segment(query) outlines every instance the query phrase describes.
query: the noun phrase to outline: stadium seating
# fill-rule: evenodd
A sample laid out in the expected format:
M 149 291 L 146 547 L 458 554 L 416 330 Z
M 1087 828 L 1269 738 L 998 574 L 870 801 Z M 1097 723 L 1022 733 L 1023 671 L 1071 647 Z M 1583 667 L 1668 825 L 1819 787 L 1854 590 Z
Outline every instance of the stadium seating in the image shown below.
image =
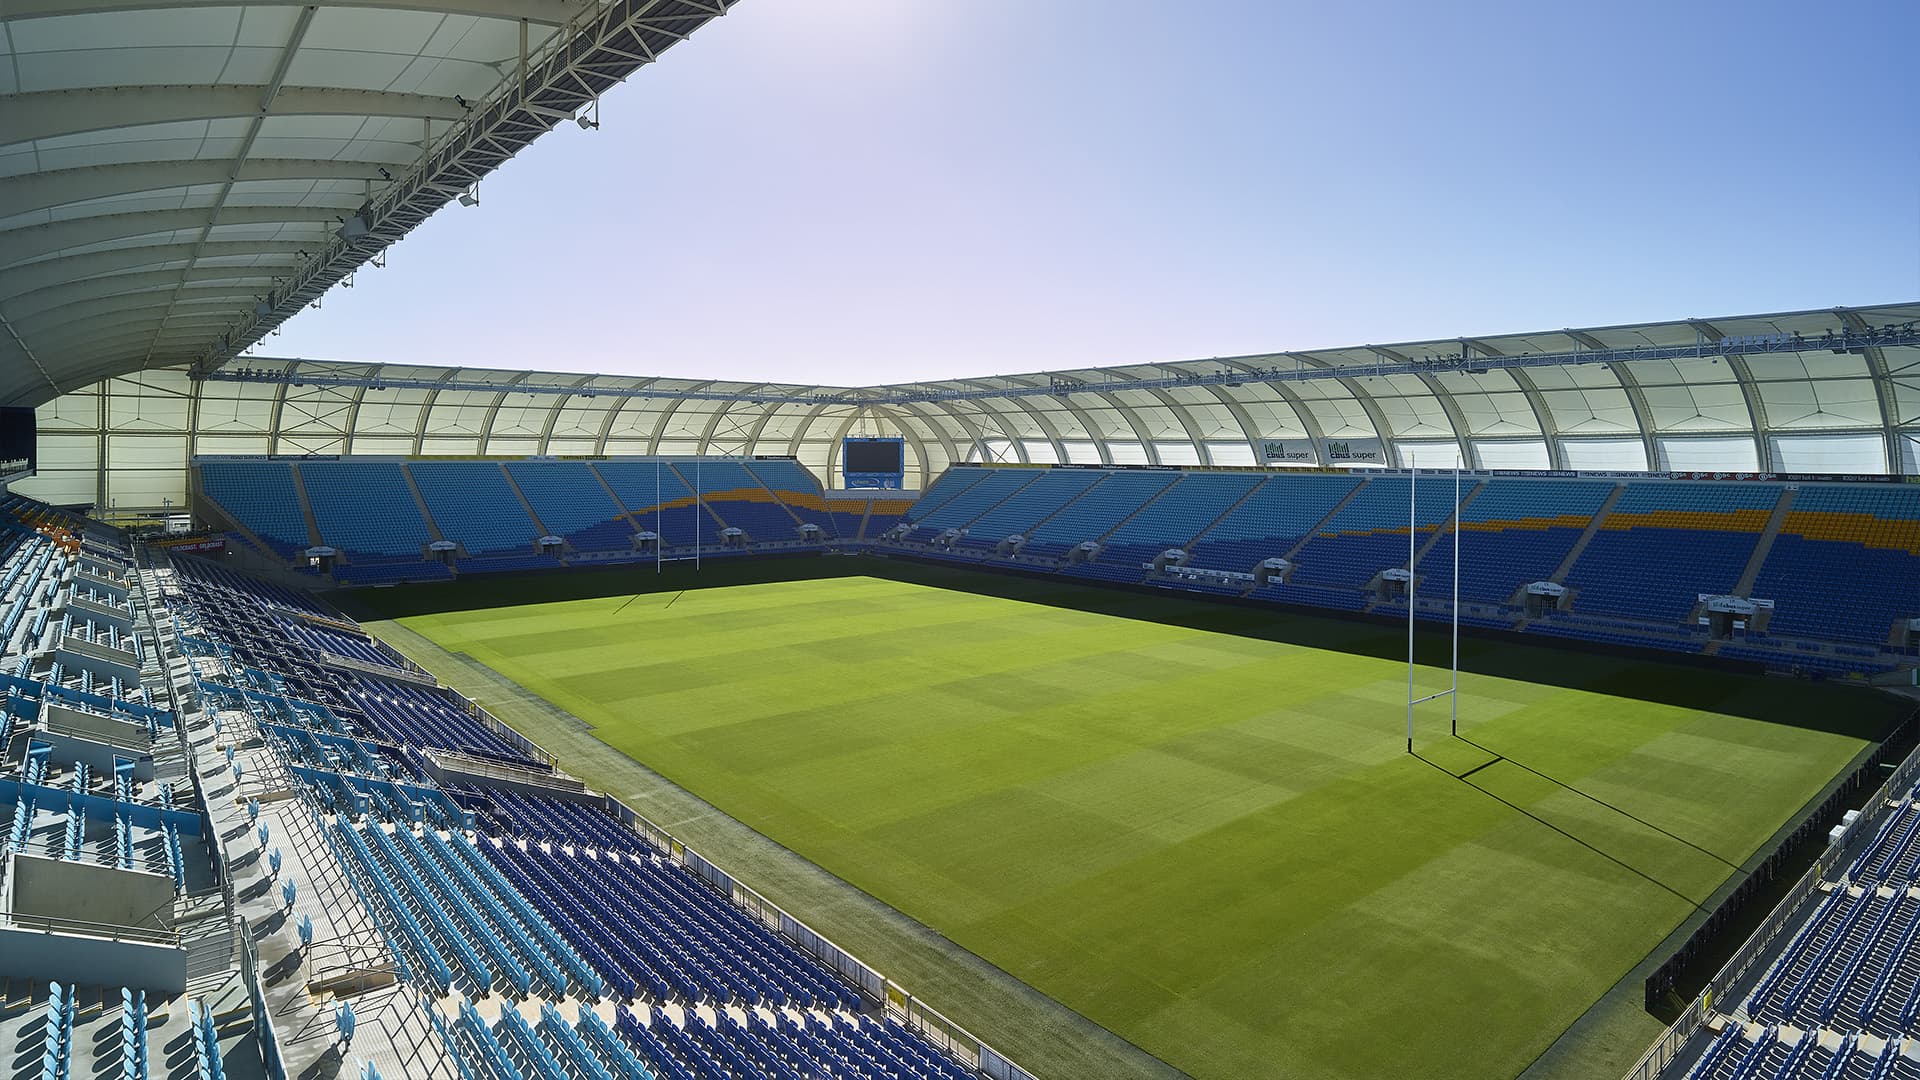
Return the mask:
M 1408 479 L 1401 474 L 957 465 L 938 477 L 921 498 L 822 494 L 809 472 L 792 459 L 623 459 L 602 461 L 323 461 L 299 465 L 325 539 L 338 539 L 348 561 L 332 569 L 336 581 L 353 584 L 435 579 L 465 572 L 547 569 L 577 559 L 645 558 L 635 535 L 657 533 L 665 555 L 797 547 L 805 534 L 827 544 L 903 546 L 919 557 L 968 563 L 1000 562 L 1099 582 L 1152 585 L 1349 610 L 1404 610 L 1404 598 L 1369 591 L 1377 573 L 1406 565 Z M 1687 622 L 1702 594 L 1727 594 L 1751 580 L 1750 595 L 1775 604 L 1713 650 L 1726 657 L 1809 674 L 1852 677 L 1887 670 L 1920 594 L 1920 492 L 1893 485 L 1803 484 L 1790 493 L 1778 482 L 1480 476 L 1467 481 L 1461 527 L 1463 618 L 1475 624 L 1609 645 L 1701 652 L 1712 640 Z M 1421 483 L 1415 517 L 1418 594 L 1429 601 L 1451 593 L 1454 544 L 1445 533 L 1454 487 L 1443 472 Z M 282 462 L 207 460 L 200 465 L 209 491 L 237 476 L 288 489 L 297 475 Z M 253 500 L 277 508 L 248 525 L 266 537 L 301 517 L 297 490 Z M 416 557 L 435 526 L 468 547 L 455 566 Z M 1559 576 L 1569 595 L 1546 611 L 1522 606 L 1521 587 Z M 16 534 L 0 539 L 0 567 L 33 560 L 36 542 Z M 18 638 L 29 605 L 0 594 L 0 631 Z M 1249 575 L 1266 560 L 1283 556 L 1293 563 L 1286 579 L 1257 583 Z M 1156 555 L 1174 547 L 1188 551 L 1177 573 L 1150 570 Z M 562 553 L 533 549 L 543 525 L 569 540 Z M 390 532 L 353 497 L 393 510 Z M 431 516 L 420 520 L 406 476 L 417 481 Z M 1828 646 L 1801 653 L 1793 643 L 1810 638 Z M 1003 540 L 1025 536 L 1017 550 L 1000 551 Z M 1099 548 L 1085 558 L 1073 549 L 1091 542 Z
M 1190 549 L 1189 565 L 1220 570 L 1247 571 L 1265 559 L 1285 556 L 1364 481 L 1350 475 L 1306 474 L 1273 476 L 1204 533 Z
M 620 517 L 620 509 L 606 485 L 586 463 L 554 461 L 507 462 L 507 470 L 547 531 L 567 539 L 577 551 L 631 551 L 633 530 Z
M 874 535 L 892 526 L 909 504 L 899 497 L 860 501 L 857 515 L 829 505 L 814 476 L 792 459 L 438 460 L 352 459 L 301 461 L 296 467 L 324 544 L 339 551 L 330 574 L 340 584 L 369 585 L 446 579 L 459 574 L 549 569 L 578 560 L 600 562 L 649 557 L 636 543 L 641 533 L 657 534 L 664 553 L 781 548 L 812 542 L 856 541 L 870 518 L 878 523 Z M 206 458 L 196 464 L 203 491 L 284 559 L 309 547 L 295 471 L 285 462 Z M 436 537 L 462 545 L 461 557 L 451 565 L 426 550 Z M 538 541 L 547 534 L 563 539 L 561 548 L 539 548 Z M 745 532 L 745 545 L 725 537 L 729 527 Z
M 418 563 L 431 538 L 399 462 L 373 462 L 355 463 L 315 461 L 301 463 L 300 469 L 308 500 L 319 526 L 322 542 L 345 553 L 352 563 L 403 560 Z
M 291 469 L 287 462 L 234 459 L 208 460 L 200 468 L 201 486 L 206 494 L 262 541 L 284 556 L 290 556 L 311 546 L 310 533 L 293 484 Z
M 458 1003 L 452 1021 L 430 1010 L 429 1023 L 462 1075 L 568 1078 L 659 1075 L 713 1078 L 818 1074 L 959 1080 L 970 1074 L 916 1033 L 882 1019 L 841 976 L 595 802 L 544 787 L 550 767 L 470 714 L 460 699 L 427 685 L 391 656 L 337 623 L 297 617 L 276 588 L 190 556 L 171 566 L 181 594 L 172 602 L 196 651 L 237 669 L 235 685 L 203 679 L 200 692 L 214 708 L 247 708 L 324 822 L 319 841 L 380 927 L 405 979 Z M 491 763 L 514 782 L 487 780 L 439 790 L 420 764 L 440 748 Z M 616 1001 L 608 1024 L 589 1005 L 609 996 Z M 59 831 L 45 820 L 32 831 L 51 840 Z
M 721 528 L 738 528 L 756 543 L 789 542 L 797 539 L 800 522 L 744 462 L 708 458 L 680 468 L 681 473 L 699 492 L 705 506 L 721 520 Z
M 467 555 L 475 557 L 504 552 L 531 553 L 540 534 L 508 481 L 500 462 L 419 460 L 407 466 L 435 523 L 444 538 L 462 544 Z
M 923 500 L 908 512 L 908 520 L 914 527 L 911 537 L 929 541 L 948 528 L 961 529 L 1042 475 L 1040 470 L 1006 469 L 981 469 L 962 467 L 951 471 L 960 474 L 950 482 L 945 478 L 928 493 L 934 502 Z
M 1920 616 L 1920 489 L 1911 485 L 1841 486 L 1804 485 L 1797 491 L 1754 586 L 1754 595 L 1774 601 L 1768 632 L 1798 634 L 1878 644 L 1886 643 L 1897 622 Z
M 1265 481 L 1265 477 L 1254 474 L 1218 472 L 1186 473 L 1173 485 L 1111 531 L 1105 541 L 1100 561 L 1118 563 L 1148 562 L 1168 548 L 1184 547 L 1201 534 L 1230 508 L 1244 499 Z
M 816 477 L 796 461 L 789 458 L 747 461 L 746 469 L 785 506 L 804 522 L 817 524 L 823 531 L 827 539 L 839 536 L 839 523 L 832 514 Z M 845 539 L 855 539 L 856 535 L 847 535 Z
M 1172 471 L 1103 471 L 1101 481 L 1089 488 L 1076 500 L 1030 530 L 1023 554 L 1061 554 L 1082 543 L 1099 540 L 1175 483 L 1180 474 Z
M 1566 584 L 1575 591 L 1574 610 L 1626 616 L 1673 624 L 1683 620 L 1701 595 L 1731 592 L 1748 563 L 1783 489 L 1776 484 L 1642 481 L 1628 486 L 1568 575 Z
M 1352 591 L 1366 586 L 1382 569 L 1408 566 L 1408 522 L 1410 494 L 1415 504 L 1416 544 L 1425 543 L 1452 514 L 1455 493 L 1450 479 L 1431 478 L 1427 483 L 1412 483 L 1404 476 L 1372 478 L 1311 537 L 1294 558 L 1295 568 L 1288 583 Z
M 1614 482 L 1582 480 L 1541 480 L 1498 476 L 1483 483 L 1462 509 L 1460 595 L 1463 601 L 1501 603 L 1526 584 L 1550 579 L 1616 487 Z M 1420 561 L 1420 591 L 1427 595 L 1451 593 L 1454 553 L 1452 536 L 1443 536 Z M 1450 486 L 1443 476 L 1438 485 Z
M 1046 470 L 1016 492 L 969 523 L 965 545 L 991 551 L 1009 536 L 1028 532 L 1045 519 L 1058 512 L 1066 512 L 1076 498 L 1104 478 L 1097 470 Z
M 707 544 L 713 543 L 718 526 L 709 514 L 697 506 L 692 487 L 672 464 L 664 460 L 651 461 L 610 461 L 593 463 L 592 467 L 615 492 L 620 502 L 631 514 L 638 531 L 656 533 L 667 547 L 692 547 L 698 539 Z
M 927 516 L 940 510 L 950 501 L 975 484 L 986 478 L 992 470 L 982 467 L 967 465 L 956 465 L 943 472 L 934 482 L 907 510 L 905 517 L 909 523 L 917 524 Z

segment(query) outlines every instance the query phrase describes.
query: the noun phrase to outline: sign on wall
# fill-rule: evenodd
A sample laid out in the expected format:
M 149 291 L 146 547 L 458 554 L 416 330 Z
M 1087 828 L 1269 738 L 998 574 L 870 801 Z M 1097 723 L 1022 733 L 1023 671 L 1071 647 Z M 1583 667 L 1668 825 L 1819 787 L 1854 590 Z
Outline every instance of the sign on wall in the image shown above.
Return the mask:
M 1329 465 L 1363 464 L 1384 465 L 1387 460 L 1381 439 L 1376 438 L 1342 438 L 1324 440 L 1324 462 Z
M 1287 440 L 1263 440 L 1262 445 L 1262 461 L 1266 463 L 1313 464 L 1318 460 L 1311 441 L 1304 439 L 1289 439 Z

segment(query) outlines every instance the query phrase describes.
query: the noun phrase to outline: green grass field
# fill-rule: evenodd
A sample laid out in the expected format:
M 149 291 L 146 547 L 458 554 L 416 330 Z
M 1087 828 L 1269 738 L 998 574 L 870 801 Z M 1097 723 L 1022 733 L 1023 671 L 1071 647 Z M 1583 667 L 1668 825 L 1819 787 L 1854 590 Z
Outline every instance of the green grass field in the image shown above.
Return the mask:
M 1515 1077 L 1858 752 L 1889 715 L 1864 694 L 1836 713 L 1832 690 L 1616 658 L 1472 641 L 1459 704 L 1462 739 L 1449 738 L 1446 700 L 1420 707 L 1414 757 L 1406 754 L 1404 634 L 1390 628 L 932 568 L 888 567 L 880 573 L 523 603 L 556 591 L 529 580 L 368 597 L 447 650 L 465 653 L 595 726 L 597 736 L 758 830 L 1194 1077 Z M 1019 1018 L 955 1015 L 991 1041 Z M 1445 687 L 1444 669 L 1420 670 L 1420 694 Z

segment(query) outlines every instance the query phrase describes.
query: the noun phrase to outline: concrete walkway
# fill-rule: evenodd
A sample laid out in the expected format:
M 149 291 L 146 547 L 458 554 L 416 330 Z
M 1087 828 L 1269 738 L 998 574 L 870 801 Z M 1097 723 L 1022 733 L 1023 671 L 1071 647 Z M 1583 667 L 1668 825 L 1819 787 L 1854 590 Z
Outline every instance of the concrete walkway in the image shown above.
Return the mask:
M 294 792 L 291 779 L 244 712 L 221 712 L 218 737 L 212 719 L 196 716 L 190 727 L 198 767 L 209 785 L 208 799 L 232 880 L 236 914 L 243 918 L 258 958 L 261 983 L 287 1075 L 304 1080 L 358 1077 L 365 1063 L 372 1062 L 384 1078 L 452 1078 L 456 1074 L 411 988 L 382 976 L 393 968 L 378 927 L 360 905 L 322 837 L 313 812 Z M 334 1021 L 336 1006 L 348 1001 L 356 1016 L 356 1035 L 350 1046 L 340 1046 Z M 314 943 L 302 951 L 297 928 L 302 915 L 314 921 Z M 245 768 L 237 784 L 224 757 L 230 743 Z M 289 911 L 280 884 L 289 878 L 296 883 L 295 903 Z M 258 820 L 249 820 L 248 803 L 256 799 L 261 804 Z M 314 992 L 313 983 L 339 985 L 340 992 Z M 282 860 L 278 874 L 272 873 L 270 853 L 278 850 Z M 268 830 L 264 846 L 258 836 L 261 825 Z M 359 979 L 341 980 L 349 972 L 362 973 Z M 238 982 L 239 960 L 235 949 L 234 976 Z M 240 1002 L 247 1001 L 243 982 L 239 984 Z

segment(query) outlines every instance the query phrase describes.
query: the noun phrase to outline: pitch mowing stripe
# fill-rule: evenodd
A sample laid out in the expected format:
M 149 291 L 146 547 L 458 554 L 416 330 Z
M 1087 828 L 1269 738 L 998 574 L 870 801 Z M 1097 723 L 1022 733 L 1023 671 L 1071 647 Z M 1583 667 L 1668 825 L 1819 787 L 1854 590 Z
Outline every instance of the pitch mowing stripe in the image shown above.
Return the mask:
M 1728 875 L 1721 858 L 1742 859 L 1855 753 L 1860 739 L 1756 719 L 1827 707 L 1811 688 L 1583 655 L 1546 653 L 1562 686 L 1468 674 L 1462 680 L 1463 744 L 1432 735 L 1445 707 L 1422 719 L 1422 762 L 1399 752 L 1405 666 L 1386 660 L 1125 617 L 1192 607 L 1111 592 L 1097 597 L 1049 583 L 1015 599 L 865 577 L 693 589 L 669 609 L 666 594 L 644 596 L 615 616 L 610 598 L 418 616 L 405 621 L 446 648 L 464 651 L 599 727 L 600 737 L 733 815 L 1195 1076 L 1507 1076 L 1515 1074 Z M 1381 630 L 1327 622 L 1328 641 L 1364 641 Z M 1258 627 L 1257 613 L 1220 610 L 1217 625 Z M 1005 1018 L 957 1016 L 990 1038 Z M 1041 598 L 1098 604 L 1098 612 L 1030 602 Z M 1443 687 L 1446 672 L 1422 671 L 1421 692 Z M 1689 706 L 1643 700 L 1667 692 Z

